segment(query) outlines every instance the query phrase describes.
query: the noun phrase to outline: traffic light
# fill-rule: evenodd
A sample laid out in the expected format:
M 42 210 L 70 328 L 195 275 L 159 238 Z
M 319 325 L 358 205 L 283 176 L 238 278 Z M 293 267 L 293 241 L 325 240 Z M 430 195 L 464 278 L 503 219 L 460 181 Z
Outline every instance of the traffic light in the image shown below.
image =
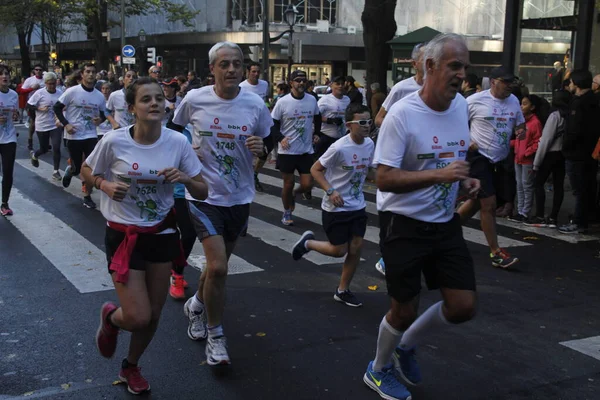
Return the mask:
M 292 54 L 290 38 L 290 36 L 288 32 L 281 37 L 280 41 L 281 51 L 280 49 L 281 55 L 287 56 Z
M 157 56 L 156 59 L 156 66 L 160 68 L 162 68 L 163 62 L 163 57 L 161 56 Z
M 118 65 L 120 66 L 121 64 L 121 57 L 120 55 L 116 55 L 114 58 L 114 62 Z
M 49 55 L 50 61 L 54 63 L 57 61 L 58 56 L 55 44 L 50 44 L 50 48 Z
M 156 48 L 154 47 L 150 47 L 148 48 L 147 49 L 147 62 L 154 64 L 156 60 Z

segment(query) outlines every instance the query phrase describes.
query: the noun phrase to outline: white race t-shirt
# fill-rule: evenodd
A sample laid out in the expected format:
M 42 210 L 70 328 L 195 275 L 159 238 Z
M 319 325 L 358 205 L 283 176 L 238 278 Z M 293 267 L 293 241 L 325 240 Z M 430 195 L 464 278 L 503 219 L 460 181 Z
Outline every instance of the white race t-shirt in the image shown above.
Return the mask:
M 417 91 L 392 106 L 385 118 L 379 133 L 375 154 L 374 164 L 381 164 L 409 171 L 418 171 L 443 168 L 452 162 L 458 160 L 465 160 L 469 142 L 468 110 L 466 100 L 458 94 L 447 111 L 439 112 L 430 109 L 423 101 Z M 399 194 L 377 191 L 377 207 L 379 211 L 388 211 L 426 222 L 442 223 L 452 220 L 459 182 L 451 184 L 438 184 L 406 193 Z
M 35 130 L 39 132 L 45 132 L 57 129 L 55 119 L 55 114 L 53 108 L 54 105 L 59 99 L 63 92 L 56 90 L 55 93 L 49 93 L 46 88 L 37 91 L 28 99 L 28 104 L 37 108 L 43 107 L 47 107 L 47 111 L 41 111 L 36 109 Z
M 165 106 L 168 111 L 165 114 L 163 121 L 162 120 L 163 125 L 166 125 L 170 117 L 174 114 L 174 110 L 178 107 L 182 100 L 182 98 L 178 96 L 176 96 L 174 100 L 175 101 L 168 100 L 170 99 L 165 98 Z M 170 109 L 171 105 L 173 105 L 174 109 L 172 110 Z
M 278 100 L 271 114 L 272 118 L 281 122 L 281 134 L 289 138 L 290 147 L 286 150 L 282 149 L 281 142 L 278 146 L 278 153 L 294 155 L 313 154 L 313 149 L 314 117 L 319 114 L 319 110 L 316 99 L 313 96 L 305 94 L 302 99 L 295 99 L 292 94 L 288 94 Z
M 122 202 L 117 202 L 111 199 L 102 191 L 100 209 L 106 221 L 146 227 L 155 225 L 165 219 L 170 210 L 174 205 L 173 184 L 166 183 L 163 176 L 158 177 L 157 173 L 165 168 L 174 167 L 191 177 L 197 176 L 202 171 L 202 165 L 184 135 L 163 127 L 160 138 L 152 145 L 143 145 L 136 142 L 131 136 L 130 127 L 125 127 L 113 131 L 98 142 L 95 149 L 85 161 L 92 169 L 93 175 L 103 174 L 108 181 L 130 183 L 130 188 Z
M 107 118 L 106 120 L 96 127 L 97 134 L 98 136 L 102 136 L 109 132 L 113 130 L 112 126 L 108 120 Z
M 336 98 L 333 94 L 327 94 L 318 101 L 318 107 L 323 118 L 341 118 L 344 120 L 345 111 L 350 103 L 350 99 L 345 95 L 340 99 Z M 343 136 L 346 132 L 346 128 L 344 124 L 340 125 L 330 124 L 323 122 L 320 132 L 332 138 L 337 139 Z
M 519 102 L 515 95 L 511 95 L 505 99 L 498 99 L 492 96 L 490 90 L 486 90 L 481 92 L 473 94 L 467 98 L 469 114 L 471 137 L 471 141 L 478 145 L 480 153 L 495 163 L 505 159 L 508 155 L 510 148 L 510 140 L 515 127 L 525 123 Z
M 92 119 L 100 116 L 100 111 L 106 113 L 106 104 L 104 95 L 99 91 L 95 89 L 90 92 L 84 89 L 81 84 L 67 89 L 60 97 L 58 101 L 65 105 L 63 112 L 66 119 L 76 130 L 75 134 L 65 134 L 69 140 L 83 140 L 97 137 L 96 125 L 93 123 Z
M 127 104 L 125 98 L 125 90 L 121 89 L 110 94 L 108 101 L 106 106 L 107 112 L 111 113 L 113 117 L 117 123 L 120 127 L 124 127 L 135 124 L 135 116 L 129 112 Z
M 0 124 L 0 144 L 5 144 L 15 142 L 17 141 L 16 132 L 13 120 L 14 113 L 18 111 L 19 107 L 18 102 L 18 94 L 9 88 L 7 93 L 0 92 L 0 113 L 6 118 L 6 122 Z
M 202 176 L 208 184 L 209 194 L 205 202 L 214 205 L 227 207 L 251 203 L 254 199 L 255 189 L 252 163 L 253 155 L 245 145 L 245 140 L 251 136 L 268 137 L 273 121 L 265 103 L 255 94 L 242 89 L 234 99 L 226 100 L 219 97 L 214 90 L 214 86 L 206 86 L 201 88 L 190 90 L 175 111 L 173 122 L 178 125 L 185 126 L 189 123 L 193 126 L 192 145 L 203 164 Z M 186 191 L 186 199 L 195 200 L 190 194 Z
M 31 88 L 35 85 L 39 85 L 39 89 L 35 89 L 37 90 L 28 93 L 28 99 L 38 90 L 45 87 L 45 84 L 43 78 L 38 78 L 34 75 L 35 76 L 31 76 L 25 80 L 22 87 L 23 89 L 27 89 Z
M 332 144 L 324 154 L 319 159 L 320 163 L 326 168 L 325 177 L 327 181 L 342 197 L 345 205 L 341 207 L 335 207 L 330 201 L 328 196 L 324 196 L 322 202 L 321 206 L 324 211 L 331 212 L 353 211 L 365 208 L 365 203 L 363 191 L 363 186 L 373 159 L 375 143 L 369 138 L 366 138 L 362 144 L 358 144 L 353 141 L 350 135 L 347 135 Z
M 410 94 L 421 89 L 423 85 L 419 85 L 414 77 L 410 77 L 412 78 L 405 79 L 395 84 L 381 106 L 388 112 L 393 104 Z
M 260 96 L 263 101 L 267 99 L 268 95 L 268 93 L 269 85 L 267 81 L 259 79 L 257 85 L 253 85 L 248 82 L 248 80 L 243 80 L 245 81 L 241 82 L 239 86 L 248 90 Z

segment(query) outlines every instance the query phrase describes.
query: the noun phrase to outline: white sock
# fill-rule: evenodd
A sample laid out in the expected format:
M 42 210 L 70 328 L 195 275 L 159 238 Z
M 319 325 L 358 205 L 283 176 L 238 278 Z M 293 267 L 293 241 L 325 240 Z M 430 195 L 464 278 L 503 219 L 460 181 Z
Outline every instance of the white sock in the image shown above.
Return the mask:
M 204 304 L 198 297 L 197 293 L 193 296 L 192 307 L 193 308 L 197 310 L 204 309 Z
M 224 335 L 223 332 L 223 327 L 221 323 L 220 325 L 213 327 L 208 327 L 208 334 L 209 338 L 214 338 L 219 337 Z
M 307 239 L 304 243 L 304 246 L 307 251 L 311 251 L 310 250 L 308 247 L 308 241 Z
M 450 324 L 443 314 L 442 306 L 444 301 L 440 301 L 429 308 L 411 324 L 411 326 L 405 331 L 399 346 L 404 349 L 411 349 L 413 348 L 422 341 L 423 337 L 433 331 Z
M 55 173 L 56 173 L 60 172 L 57 170 L 52 171 Z
M 373 363 L 373 367 L 374 371 L 381 371 L 383 367 L 389 364 L 394 350 L 398 345 L 402 337 L 402 333 L 393 328 L 387 321 L 385 314 L 380 324 L 377 345 L 377 350 L 375 359 Z

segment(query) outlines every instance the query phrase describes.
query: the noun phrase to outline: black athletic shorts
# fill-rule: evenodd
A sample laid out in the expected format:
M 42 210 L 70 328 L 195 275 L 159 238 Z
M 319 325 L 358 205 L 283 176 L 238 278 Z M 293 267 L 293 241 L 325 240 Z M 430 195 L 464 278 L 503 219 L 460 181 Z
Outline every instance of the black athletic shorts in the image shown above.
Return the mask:
M 139 234 L 135 247 L 130 259 L 130 269 L 146 271 L 146 262 L 155 263 L 161 263 L 173 261 L 178 257 L 180 251 L 179 240 L 179 232 L 163 234 Z M 107 225 L 105 236 L 105 244 L 109 273 L 115 272 L 110 270 L 110 263 L 119 246 L 125 237 L 125 233 L 113 229 Z
M 313 154 L 306 153 L 301 155 L 279 154 L 278 155 L 276 163 L 276 168 L 280 170 L 283 173 L 293 173 L 297 170 L 299 174 L 310 174 L 310 170 L 314 162 Z
M 380 246 L 386 269 L 386 279 L 388 294 L 400 303 L 406 303 L 417 296 L 421 289 L 421 272 L 424 276 L 429 290 L 445 288 L 475 291 L 476 287 L 473 261 L 462 234 L 462 228 L 458 214 L 454 214 L 454 218 L 445 223 L 430 223 L 417 220 L 401 215 L 390 212 L 380 212 Z
M 367 221 L 367 215 L 364 208 L 360 210 L 350 211 L 332 212 L 322 211 L 322 224 L 329 242 L 335 246 L 349 243 L 353 237 L 364 237 L 366 231 Z
M 228 207 L 212 205 L 204 202 L 193 201 L 188 202 L 190 216 L 198 237 L 201 242 L 206 237 L 218 235 L 223 236 L 225 242 L 235 242 L 242 232 L 247 229 L 250 204 L 236 205 Z
M 486 157 L 476 150 L 474 151 L 468 151 L 466 157 L 466 161 L 470 163 L 470 176 L 479 180 L 481 184 L 481 188 L 477 196 L 479 198 L 487 198 L 495 195 L 496 193 L 494 183 L 495 164 L 493 163 Z
M 69 139 L 67 142 L 67 146 L 71 160 L 71 175 L 76 176 L 81 172 L 81 168 L 84 160 L 93 152 L 98 141 L 98 138 L 88 138 L 90 139 L 77 140 Z

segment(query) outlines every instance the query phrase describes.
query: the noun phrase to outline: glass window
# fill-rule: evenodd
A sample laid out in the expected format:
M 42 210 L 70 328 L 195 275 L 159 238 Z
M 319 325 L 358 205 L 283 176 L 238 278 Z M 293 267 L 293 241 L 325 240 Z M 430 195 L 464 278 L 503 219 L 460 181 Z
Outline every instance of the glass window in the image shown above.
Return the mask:
M 337 0 L 301 0 L 294 4 L 299 12 L 297 23 L 301 23 L 316 24 L 317 20 L 329 20 L 330 24 L 334 25 L 336 20 Z M 290 0 L 274 0 L 274 9 L 273 22 L 285 22 L 284 13 L 290 2 Z

